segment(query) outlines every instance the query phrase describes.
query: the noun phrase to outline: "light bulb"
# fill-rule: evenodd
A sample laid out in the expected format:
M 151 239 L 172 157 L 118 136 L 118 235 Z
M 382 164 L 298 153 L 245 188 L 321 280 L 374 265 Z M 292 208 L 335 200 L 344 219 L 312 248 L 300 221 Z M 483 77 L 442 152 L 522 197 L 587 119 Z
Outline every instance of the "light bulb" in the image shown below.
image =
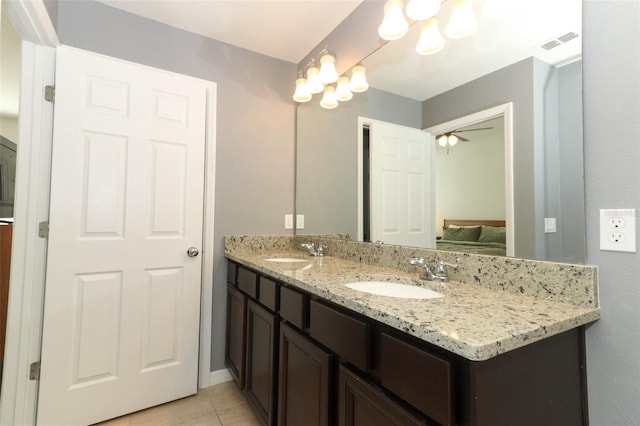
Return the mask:
M 385 3 L 384 10 L 384 18 L 378 29 L 379 36 L 385 40 L 396 40 L 402 38 L 407 33 L 409 25 L 404 17 L 402 9 L 403 9 L 403 5 L 402 0 L 389 0 Z
M 320 103 L 321 107 L 327 109 L 333 109 L 337 107 L 338 103 L 335 87 L 331 86 L 326 86 L 324 89 L 324 94 Z
M 455 146 L 458 142 L 459 138 L 452 134 L 448 136 L 448 142 L 450 146 Z
M 310 93 L 314 94 L 319 93 L 323 91 L 324 87 L 320 79 L 318 67 L 313 66 L 307 69 L 307 86 L 310 92 Z
M 462 38 L 471 34 L 476 30 L 478 23 L 473 13 L 472 2 L 471 0 L 453 0 L 452 9 L 450 20 L 445 30 L 446 35 L 451 38 Z
M 319 73 L 320 75 L 320 80 L 323 84 L 327 84 L 332 83 L 337 81 L 339 76 L 336 69 L 335 65 L 336 59 L 332 54 L 328 53 L 321 57 L 320 62 L 321 64 Z
M 443 135 L 438 138 L 438 143 L 441 147 L 445 147 L 447 144 L 447 135 Z
M 350 87 L 351 91 L 356 93 L 363 92 L 367 90 L 369 86 L 366 77 L 365 73 L 366 71 L 364 66 L 360 65 L 355 65 L 352 70 L 352 76 L 350 82 Z
M 430 18 L 423 23 L 421 33 L 416 48 L 416 53 L 423 55 L 428 55 L 437 53 L 443 48 L 445 41 L 440 33 L 437 19 L 433 18 Z
M 338 101 L 347 101 L 352 99 L 353 95 L 351 91 L 348 78 L 342 75 L 338 80 L 337 84 L 336 93 Z
M 295 92 L 293 96 L 294 101 L 299 102 L 306 102 L 311 100 L 312 96 L 307 86 L 306 78 L 301 77 L 296 80 L 296 87 Z
M 440 0 L 410 0 L 406 8 L 406 13 L 409 18 L 415 21 L 420 21 L 425 20 L 432 17 L 436 15 L 440 8 Z

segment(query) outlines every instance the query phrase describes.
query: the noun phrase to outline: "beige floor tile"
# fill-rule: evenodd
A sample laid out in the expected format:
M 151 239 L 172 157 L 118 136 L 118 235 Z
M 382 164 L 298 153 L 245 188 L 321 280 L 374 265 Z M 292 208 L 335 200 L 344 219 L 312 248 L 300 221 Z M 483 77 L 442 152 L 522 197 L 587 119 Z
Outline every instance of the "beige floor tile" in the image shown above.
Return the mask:
M 96 426 L 130 426 L 130 416 L 125 416 L 110 420 L 96 424 Z
M 217 414 L 214 412 L 188 421 L 186 422 L 177 424 L 176 426 L 221 426 L 222 424 Z
M 223 426 L 258 426 L 261 424 L 258 420 L 248 404 L 244 403 L 232 407 L 216 410 Z
M 246 403 L 246 400 L 243 393 L 238 389 L 235 383 L 228 385 L 227 383 L 214 386 L 207 393 L 216 410 L 222 410 Z

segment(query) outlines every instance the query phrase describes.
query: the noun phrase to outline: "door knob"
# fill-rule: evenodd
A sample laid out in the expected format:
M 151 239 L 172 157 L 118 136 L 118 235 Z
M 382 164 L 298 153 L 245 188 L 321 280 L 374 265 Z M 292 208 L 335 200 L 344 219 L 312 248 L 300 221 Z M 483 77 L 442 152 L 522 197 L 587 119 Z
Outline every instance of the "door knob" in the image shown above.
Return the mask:
M 194 257 L 198 256 L 199 252 L 198 248 L 194 247 L 191 247 L 187 249 L 187 255 L 190 257 Z

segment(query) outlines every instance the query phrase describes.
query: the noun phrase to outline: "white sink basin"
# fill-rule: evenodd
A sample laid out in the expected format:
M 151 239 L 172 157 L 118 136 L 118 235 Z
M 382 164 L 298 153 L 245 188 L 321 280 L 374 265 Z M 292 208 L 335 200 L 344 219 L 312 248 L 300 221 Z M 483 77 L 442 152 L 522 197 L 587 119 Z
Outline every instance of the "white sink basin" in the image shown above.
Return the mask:
M 302 263 L 307 262 L 310 260 L 308 259 L 297 258 L 291 257 L 275 257 L 273 258 L 266 258 L 265 260 L 270 262 L 285 263 Z
M 361 281 L 344 284 L 349 288 L 367 293 L 390 297 L 413 299 L 431 299 L 444 297 L 442 294 L 426 288 L 417 286 L 391 282 L 381 281 Z

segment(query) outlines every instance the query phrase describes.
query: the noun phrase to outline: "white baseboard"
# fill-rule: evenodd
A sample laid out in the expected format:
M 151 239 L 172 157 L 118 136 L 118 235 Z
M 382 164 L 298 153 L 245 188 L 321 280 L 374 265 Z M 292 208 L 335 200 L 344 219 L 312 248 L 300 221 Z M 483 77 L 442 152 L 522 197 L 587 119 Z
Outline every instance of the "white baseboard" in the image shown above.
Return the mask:
M 214 385 L 230 381 L 232 380 L 232 377 L 227 368 L 218 370 L 210 372 L 210 386 L 214 386 Z

